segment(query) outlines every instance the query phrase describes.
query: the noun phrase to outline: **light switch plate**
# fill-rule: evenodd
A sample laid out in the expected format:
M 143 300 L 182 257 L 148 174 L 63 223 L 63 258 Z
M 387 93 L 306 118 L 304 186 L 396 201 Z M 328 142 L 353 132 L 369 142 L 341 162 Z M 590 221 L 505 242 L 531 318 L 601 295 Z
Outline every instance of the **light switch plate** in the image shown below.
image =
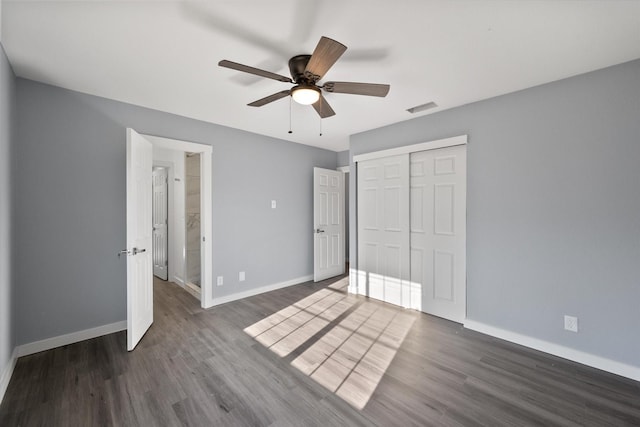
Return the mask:
M 271 207 L 272 209 L 276 209 L 277 204 L 276 201 L 277 200 L 271 200 Z
M 570 331 L 574 332 L 578 332 L 578 319 L 577 317 L 565 315 L 564 318 L 564 329 Z

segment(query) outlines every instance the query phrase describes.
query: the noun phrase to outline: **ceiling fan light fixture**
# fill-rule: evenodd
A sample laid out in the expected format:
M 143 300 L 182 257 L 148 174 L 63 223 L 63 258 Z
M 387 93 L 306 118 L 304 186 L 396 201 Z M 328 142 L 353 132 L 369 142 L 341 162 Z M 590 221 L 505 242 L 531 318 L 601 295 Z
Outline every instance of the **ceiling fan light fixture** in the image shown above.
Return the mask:
M 295 87 L 291 90 L 291 95 L 294 100 L 298 103 L 302 105 L 310 105 L 315 103 L 319 100 L 320 96 L 320 89 L 314 86 L 299 85 Z

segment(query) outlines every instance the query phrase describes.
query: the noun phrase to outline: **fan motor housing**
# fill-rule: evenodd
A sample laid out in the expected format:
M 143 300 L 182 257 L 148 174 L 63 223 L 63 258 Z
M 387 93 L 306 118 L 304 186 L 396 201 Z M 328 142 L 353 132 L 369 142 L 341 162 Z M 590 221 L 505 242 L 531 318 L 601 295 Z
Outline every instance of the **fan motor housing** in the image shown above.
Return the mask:
M 309 80 L 305 75 L 305 70 L 310 59 L 312 55 L 298 55 L 293 57 L 289 61 L 289 67 L 292 78 L 297 84 L 304 83 L 311 84 L 316 83 Z

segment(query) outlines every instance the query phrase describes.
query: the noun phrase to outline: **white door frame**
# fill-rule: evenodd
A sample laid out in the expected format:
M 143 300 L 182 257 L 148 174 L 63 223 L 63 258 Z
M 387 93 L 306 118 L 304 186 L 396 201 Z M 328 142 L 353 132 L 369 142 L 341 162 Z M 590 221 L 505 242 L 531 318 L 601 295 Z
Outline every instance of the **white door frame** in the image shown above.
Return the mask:
M 149 135 L 143 135 L 152 143 L 154 147 L 171 150 L 175 150 L 187 152 L 196 152 L 201 153 L 201 222 L 203 242 L 201 248 L 201 308 L 209 308 L 213 306 L 213 281 L 212 218 L 212 154 L 213 150 L 211 146 L 203 144 Z
M 353 163 L 355 163 L 355 179 L 357 184 L 358 162 L 404 154 L 409 154 L 416 152 L 467 144 L 468 140 L 467 135 L 461 135 L 452 137 L 388 149 L 353 156 Z M 357 266 L 360 261 L 357 257 L 357 253 L 359 245 L 358 231 L 357 192 L 357 185 L 354 191 L 354 197 L 356 198 L 355 215 L 355 224 L 350 224 L 350 230 L 352 226 L 356 236 L 356 248 L 350 248 L 350 254 L 356 254 L 356 264 L 355 268 L 351 267 L 351 259 L 350 264 L 349 292 L 358 294 L 363 292 L 358 281 L 360 274 Z
M 350 241 L 350 234 L 347 229 L 347 227 L 350 227 L 349 221 L 350 219 L 348 214 L 347 216 L 347 211 L 349 207 L 349 199 L 346 198 L 350 196 L 351 192 L 350 183 L 350 178 L 351 166 L 342 166 L 337 168 L 337 170 L 343 172 L 343 177 L 345 196 L 345 202 L 344 209 L 345 213 L 344 218 L 344 229 L 345 227 L 344 236 L 344 260 L 345 264 L 350 261 L 347 257 L 347 246 Z

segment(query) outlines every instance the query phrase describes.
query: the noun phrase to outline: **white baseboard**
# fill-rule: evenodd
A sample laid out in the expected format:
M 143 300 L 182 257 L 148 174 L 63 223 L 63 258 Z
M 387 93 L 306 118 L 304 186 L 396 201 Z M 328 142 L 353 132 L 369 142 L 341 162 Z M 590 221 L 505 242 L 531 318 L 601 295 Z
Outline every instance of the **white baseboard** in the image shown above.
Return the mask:
M 226 296 L 218 297 L 213 298 L 211 307 L 223 304 L 252 296 L 298 284 L 313 280 L 313 275 L 309 275 L 294 279 L 249 290 Z
M 127 320 L 123 321 L 117 322 L 93 328 L 75 332 L 30 343 L 18 346 L 15 351 L 17 358 L 62 346 L 98 337 L 127 329 Z
M 16 364 L 18 356 L 17 355 L 17 350 L 15 347 L 12 353 L 8 362 L 1 372 L 0 377 L 0 404 L 3 399 L 8 386 Z
M 638 381 L 640 381 L 640 367 L 630 365 L 553 343 L 499 328 L 479 322 L 467 319 L 464 323 L 465 328 L 479 332 L 514 343 L 550 354 L 582 364 L 628 378 Z
M 180 282 L 173 280 L 175 281 L 171 281 L 183 289 L 190 294 L 195 298 L 199 300 L 201 300 L 201 288 L 196 285 L 192 284 L 194 283 L 189 282 L 185 284 L 185 283 L 181 281 Z

